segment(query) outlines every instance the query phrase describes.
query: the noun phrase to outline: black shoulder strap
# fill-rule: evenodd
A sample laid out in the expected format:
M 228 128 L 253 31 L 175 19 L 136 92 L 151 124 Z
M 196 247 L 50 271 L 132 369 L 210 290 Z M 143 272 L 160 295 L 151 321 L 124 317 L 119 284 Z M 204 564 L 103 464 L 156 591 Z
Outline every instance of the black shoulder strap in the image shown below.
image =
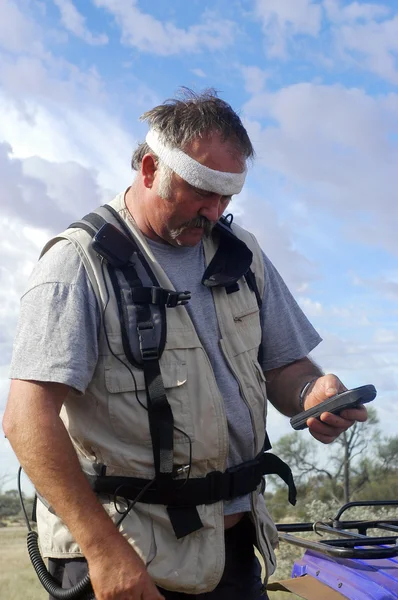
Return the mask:
M 153 290 L 166 292 L 166 298 L 174 292 L 161 289 L 155 276 L 131 235 L 127 227 L 116 211 L 111 206 L 104 206 L 120 226 L 121 234 L 127 236 L 132 242 L 132 257 L 134 251 L 139 258 L 152 282 L 154 287 L 144 286 L 135 266 L 131 260 L 116 266 L 108 260 L 109 247 L 102 256 L 107 260 L 108 271 L 117 302 L 122 334 L 122 341 L 126 357 L 134 366 L 143 369 L 147 396 L 147 405 L 149 424 L 152 441 L 156 477 L 159 485 L 173 475 L 173 449 L 174 421 L 172 411 L 167 398 L 160 369 L 159 360 L 163 350 L 166 336 L 162 334 L 160 348 L 150 305 L 159 301 L 162 314 L 161 323 L 163 332 L 166 327 L 165 307 L 173 305 L 166 302 L 165 295 L 153 293 Z M 125 321 L 126 312 L 120 287 L 118 272 L 122 273 L 130 288 L 132 300 L 135 296 L 140 300 L 136 305 L 136 332 L 139 340 L 140 358 L 140 365 L 135 358 L 129 342 L 128 327 Z M 103 227 L 110 223 L 105 218 L 97 213 L 93 212 L 85 216 L 81 221 L 73 223 L 70 227 L 80 227 L 84 229 L 98 242 L 98 237 Z M 190 296 L 186 295 L 184 299 L 175 302 L 174 306 L 187 302 Z M 95 245 L 96 251 L 101 255 L 101 245 Z M 109 254 L 113 257 L 118 252 L 116 248 Z

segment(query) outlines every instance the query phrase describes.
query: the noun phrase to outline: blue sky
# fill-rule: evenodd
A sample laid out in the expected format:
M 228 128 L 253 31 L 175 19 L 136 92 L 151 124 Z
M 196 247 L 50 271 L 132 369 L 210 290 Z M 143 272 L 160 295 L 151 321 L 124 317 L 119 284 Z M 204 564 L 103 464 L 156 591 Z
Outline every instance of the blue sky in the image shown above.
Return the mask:
M 258 153 L 242 193 L 230 204 L 236 220 L 253 231 L 324 340 L 313 356 L 328 372 L 336 372 L 349 387 L 373 382 L 379 390 L 376 405 L 384 432 L 397 434 L 398 390 L 398 7 L 392 0 L 372 2 L 333 0 L 176 0 L 149 2 L 134 0 L 16 0 L 1 0 L 0 45 L 0 221 L 2 228 L 0 278 L 0 413 L 4 410 L 9 385 L 7 374 L 20 297 L 44 241 L 75 219 L 128 186 L 132 178 L 129 163 L 134 146 L 145 136 L 146 128 L 138 119 L 141 113 L 175 94 L 181 84 L 197 90 L 212 86 L 240 113 Z M 290 431 L 287 419 L 272 412 L 269 429 L 272 441 Z M 16 462 L 6 440 L 0 441 L 0 474 L 14 469 Z

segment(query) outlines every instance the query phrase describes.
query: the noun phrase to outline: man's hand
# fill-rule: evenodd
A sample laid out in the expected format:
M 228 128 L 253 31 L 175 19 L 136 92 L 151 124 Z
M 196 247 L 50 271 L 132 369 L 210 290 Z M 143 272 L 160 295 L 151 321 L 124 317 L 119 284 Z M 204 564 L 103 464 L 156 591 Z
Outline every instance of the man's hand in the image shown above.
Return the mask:
M 143 562 L 131 546 L 119 533 L 109 539 L 97 549 L 90 553 L 88 560 L 90 577 L 96 600 L 165 600 L 160 593 L 151 579 Z
M 339 416 L 328 412 L 322 413 L 319 419 L 312 417 L 307 420 L 307 424 L 310 432 L 313 437 L 324 444 L 328 444 L 334 441 L 338 436 L 349 428 L 356 422 L 363 422 L 367 420 L 367 409 L 363 405 L 360 408 L 343 410 Z M 331 373 L 318 378 L 311 387 L 304 401 L 304 409 L 307 410 L 330 398 L 335 395 L 344 391 L 347 389 L 337 377 Z

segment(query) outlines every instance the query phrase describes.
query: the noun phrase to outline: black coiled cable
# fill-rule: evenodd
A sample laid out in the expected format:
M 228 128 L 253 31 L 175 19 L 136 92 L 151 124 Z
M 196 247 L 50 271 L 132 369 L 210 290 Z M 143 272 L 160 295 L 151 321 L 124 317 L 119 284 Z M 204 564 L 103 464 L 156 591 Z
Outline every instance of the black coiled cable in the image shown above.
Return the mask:
M 27 535 L 27 547 L 32 564 L 42 585 L 49 594 L 58 600 L 72 600 L 78 598 L 86 600 L 94 600 L 94 595 L 91 584 L 88 572 L 83 579 L 71 588 L 67 589 L 61 588 L 58 581 L 49 573 L 40 553 L 38 535 L 36 531 L 30 530 Z
M 38 534 L 31 527 L 29 519 L 24 504 L 21 487 L 21 479 L 22 467 L 19 467 L 18 474 L 18 490 L 20 502 L 28 530 L 27 539 L 27 547 L 31 562 L 35 570 L 40 582 L 47 592 L 57 600 L 95 600 L 94 594 L 88 572 L 81 581 L 74 586 L 68 589 L 61 588 L 59 583 L 49 572 L 42 558 L 39 547 Z M 135 505 L 145 493 L 154 483 L 156 478 L 152 478 L 140 491 L 134 500 L 128 503 L 126 510 L 122 512 L 122 517 L 115 523 L 118 528 Z
M 22 468 L 19 466 L 18 475 L 18 492 L 22 510 L 28 530 L 27 539 L 27 547 L 31 562 L 42 585 L 49 594 L 58 600 L 73 600 L 78 598 L 83 600 L 93 600 L 95 599 L 88 573 L 81 581 L 74 586 L 68 589 L 64 589 L 60 587 L 59 583 L 49 572 L 42 558 L 39 546 L 38 535 L 36 531 L 32 530 L 24 504 L 21 487 L 21 478 Z

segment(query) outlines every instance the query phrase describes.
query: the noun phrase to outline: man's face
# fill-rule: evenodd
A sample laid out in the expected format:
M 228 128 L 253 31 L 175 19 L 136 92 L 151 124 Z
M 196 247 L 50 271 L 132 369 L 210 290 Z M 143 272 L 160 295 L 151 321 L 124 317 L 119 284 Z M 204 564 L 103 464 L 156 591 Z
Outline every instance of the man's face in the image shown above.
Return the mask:
M 159 184 L 162 174 L 160 169 L 155 174 L 154 184 L 148 199 L 147 210 L 147 218 L 154 233 L 163 240 L 173 245 L 184 246 L 195 246 L 201 240 L 204 235 L 208 235 L 229 204 L 231 197 L 195 188 L 174 173 L 171 179 L 169 193 L 166 198 L 159 196 Z M 208 138 L 195 140 L 184 150 L 187 154 L 202 164 L 214 170 L 226 172 L 240 173 L 244 170 L 245 164 L 244 156 L 238 154 L 231 144 L 223 141 L 217 134 Z

